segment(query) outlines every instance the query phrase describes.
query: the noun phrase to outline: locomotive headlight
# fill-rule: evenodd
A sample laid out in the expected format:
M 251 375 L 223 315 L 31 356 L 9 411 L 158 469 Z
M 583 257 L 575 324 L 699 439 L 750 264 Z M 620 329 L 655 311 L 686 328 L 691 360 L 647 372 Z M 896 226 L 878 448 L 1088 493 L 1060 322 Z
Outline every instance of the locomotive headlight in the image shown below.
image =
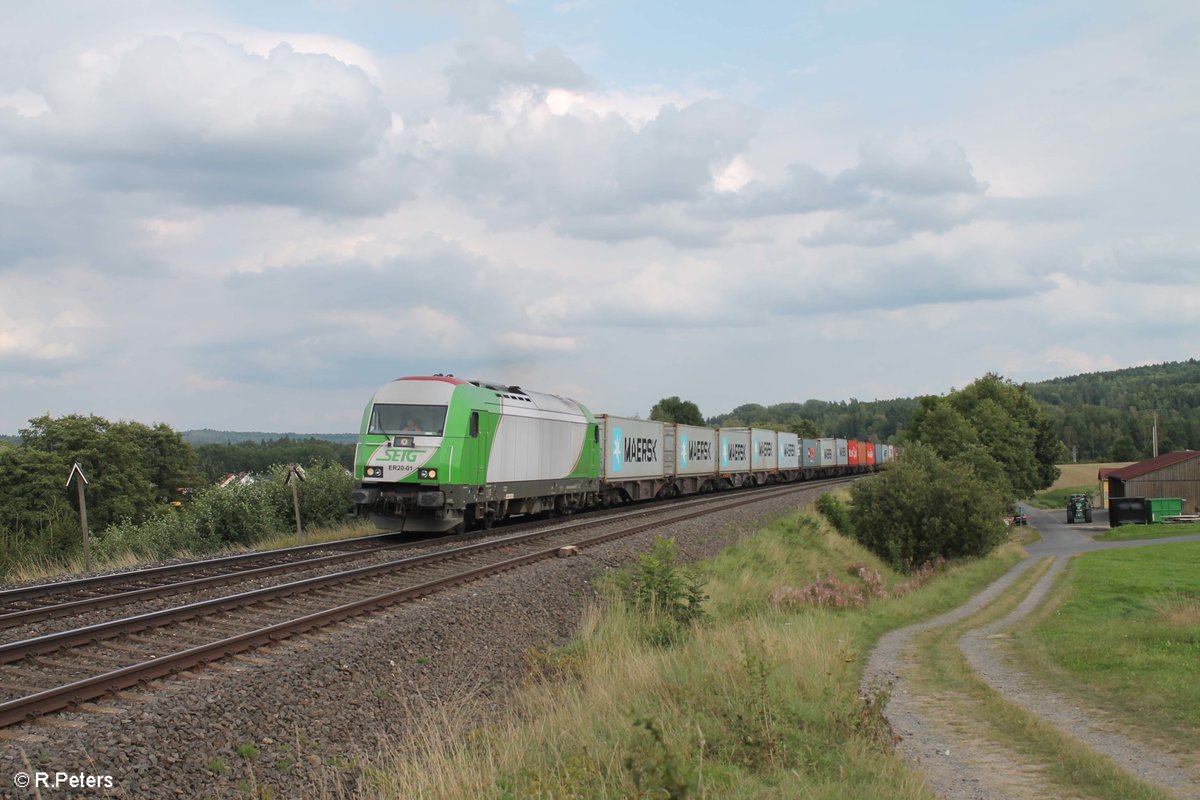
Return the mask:
M 378 466 L 374 467 L 369 466 L 365 468 L 364 473 L 365 477 L 383 478 L 383 468 Z
M 426 480 L 432 480 L 437 478 L 437 469 L 418 469 L 418 475 L 419 479 Z

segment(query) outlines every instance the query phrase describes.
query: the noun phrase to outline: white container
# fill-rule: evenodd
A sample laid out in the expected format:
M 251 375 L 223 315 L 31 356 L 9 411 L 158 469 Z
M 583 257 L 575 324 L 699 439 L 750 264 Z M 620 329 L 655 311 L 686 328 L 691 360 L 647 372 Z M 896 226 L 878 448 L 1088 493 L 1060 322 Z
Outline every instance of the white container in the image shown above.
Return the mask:
M 612 482 L 629 479 L 660 478 L 664 477 L 664 424 L 660 422 L 601 415 L 597 415 L 601 450 L 601 472 L 605 480 Z
M 719 457 L 717 442 L 717 431 L 711 428 L 685 425 L 673 425 L 674 432 L 673 442 L 674 466 L 673 475 L 712 475 L 716 473 Z
M 723 474 L 744 473 L 749 472 L 750 462 L 751 437 L 749 428 L 718 428 L 719 472 Z
M 764 471 L 773 472 L 778 468 L 778 451 L 777 432 L 769 429 L 751 428 L 751 467 L 754 472 Z
M 800 465 L 800 447 L 799 438 L 795 433 L 778 432 L 778 469 L 783 470 L 797 470 Z

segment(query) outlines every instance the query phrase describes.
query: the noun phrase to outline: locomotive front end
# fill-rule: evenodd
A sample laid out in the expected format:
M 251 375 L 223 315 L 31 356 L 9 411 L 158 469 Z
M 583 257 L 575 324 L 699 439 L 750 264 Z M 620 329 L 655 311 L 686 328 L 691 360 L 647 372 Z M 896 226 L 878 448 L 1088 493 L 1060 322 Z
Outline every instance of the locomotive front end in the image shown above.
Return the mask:
M 355 477 L 360 483 L 350 496 L 359 514 L 369 515 L 377 527 L 384 529 L 437 533 L 455 530 L 463 524 L 463 510 L 456 507 L 454 476 L 456 460 L 461 458 L 466 421 L 456 412 L 455 391 L 466 382 L 451 377 L 434 376 L 397 379 L 382 387 L 365 409 L 355 456 Z

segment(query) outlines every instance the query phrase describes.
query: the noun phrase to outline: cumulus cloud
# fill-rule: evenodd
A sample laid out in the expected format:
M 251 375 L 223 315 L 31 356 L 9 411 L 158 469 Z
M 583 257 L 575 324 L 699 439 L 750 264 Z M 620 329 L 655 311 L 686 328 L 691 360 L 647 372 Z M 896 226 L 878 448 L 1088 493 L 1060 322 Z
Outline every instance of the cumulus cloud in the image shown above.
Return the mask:
M 976 179 L 963 147 L 953 141 L 925 142 L 905 137 L 887 140 L 877 139 L 865 143 L 860 147 L 860 164 L 838 176 L 838 182 L 871 190 L 888 192 L 901 195 L 935 195 L 960 193 L 980 194 L 986 191 L 987 184 Z
M 510 116 L 464 120 L 443 135 L 448 174 L 444 182 L 466 203 L 495 225 L 521 226 L 546 222 L 562 234 L 613 241 L 656 236 L 672 241 L 712 241 L 714 237 L 670 210 L 671 205 L 697 203 L 711 188 L 715 174 L 747 146 L 757 126 L 757 113 L 741 103 L 703 99 L 681 107 L 665 104 L 653 119 L 641 125 L 615 112 L 597 114 L 585 107 L 573 107 L 563 113 L 552 113 L 543 99 L 526 95 Z M 662 226 L 647 223 L 647 219 L 668 223 Z
M 392 118 L 377 88 L 363 71 L 324 54 L 298 53 L 282 42 L 263 57 L 215 34 L 191 33 L 178 36 L 149 36 L 128 47 L 119 44 L 77 52 L 73 58 L 57 62 L 37 87 L 50 109 L 34 117 L 0 109 L 0 139 L 10 150 L 76 169 L 82 181 L 98 191 L 158 191 L 197 203 L 262 203 L 303 206 L 329 210 L 382 210 L 395 204 L 401 196 L 394 188 L 405 164 L 405 155 L 385 149 Z
M 781 181 L 750 179 L 737 189 L 713 192 L 690 210 L 695 217 L 708 220 L 764 218 L 774 216 L 826 213 L 825 223 L 802 241 L 813 246 L 844 244 L 873 247 L 895 244 L 922 232 L 943 233 L 973 220 L 1023 213 L 1020 204 L 997 205 L 985 196 L 987 184 L 976 179 L 963 147 L 955 142 L 922 142 L 906 136 L 889 140 L 875 140 L 861 146 L 857 165 L 837 173 L 825 173 L 804 162 L 787 165 Z
M 445 71 L 449 79 L 449 100 L 482 112 L 489 110 L 495 100 L 514 87 L 535 89 L 540 96 L 550 89 L 577 89 L 590 85 L 590 79 L 581 68 L 556 47 L 547 47 L 527 56 L 523 45 L 520 21 L 513 11 L 497 3 L 479 3 L 463 16 L 467 35 L 456 46 L 457 60 L 446 67 Z

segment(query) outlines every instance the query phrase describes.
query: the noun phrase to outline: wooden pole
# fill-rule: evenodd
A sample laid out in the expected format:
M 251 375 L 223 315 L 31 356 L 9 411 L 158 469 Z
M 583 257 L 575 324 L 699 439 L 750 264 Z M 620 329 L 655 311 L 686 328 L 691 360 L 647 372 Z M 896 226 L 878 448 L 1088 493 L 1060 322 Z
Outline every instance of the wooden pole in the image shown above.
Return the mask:
M 294 506 L 298 543 L 302 545 L 304 541 L 298 499 L 297 481 L 295 473 L 291 473 L 289 481 L 291 485 Z
M 76 480 L 77 487 L 82 535 L 85 573 L 91 573 L 90 545 L 84 489 L 84 481 Z

